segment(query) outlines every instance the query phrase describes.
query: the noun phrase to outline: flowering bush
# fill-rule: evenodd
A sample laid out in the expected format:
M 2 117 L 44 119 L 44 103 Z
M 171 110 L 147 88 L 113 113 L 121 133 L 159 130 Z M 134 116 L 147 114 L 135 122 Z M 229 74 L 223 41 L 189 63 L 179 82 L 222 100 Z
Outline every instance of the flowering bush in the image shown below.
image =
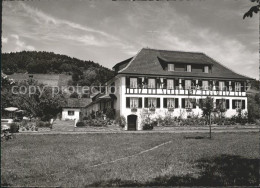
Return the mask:
M 120 127 L 124 128 L 126 124 L 126 120 L 124 116 L 117 116 L 116 121 L 116 122 Z

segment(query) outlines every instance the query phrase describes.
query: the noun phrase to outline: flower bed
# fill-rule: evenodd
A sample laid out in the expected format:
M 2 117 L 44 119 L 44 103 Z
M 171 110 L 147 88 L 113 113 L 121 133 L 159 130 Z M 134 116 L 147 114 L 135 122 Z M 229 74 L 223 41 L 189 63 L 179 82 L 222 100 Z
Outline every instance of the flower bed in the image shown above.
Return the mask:
M 52 125 L 48 122 L 38 121 L 31 121 L 23 120 L 23 121 L 19 123 L 19 132 L 38 132 L 36 131 L 43 132 L 50 131 L 52 129 Z

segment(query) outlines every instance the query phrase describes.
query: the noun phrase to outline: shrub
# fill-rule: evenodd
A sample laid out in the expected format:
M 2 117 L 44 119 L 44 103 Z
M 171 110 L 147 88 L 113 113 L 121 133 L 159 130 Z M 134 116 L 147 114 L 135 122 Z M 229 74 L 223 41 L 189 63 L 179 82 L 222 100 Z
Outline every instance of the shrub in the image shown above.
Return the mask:
M 40 127 L 43 128 L 43 127 L 48 128 L 52 128 L 52 125 L 48 122 L 38 121 L 37 120 L 36 125 L 39 129 Z
M 124 116 L 119 116 L 116 118 L 116 122 L 120 127 L 124 128 L 126 124 L 126 120 Z
M 19 132 L 19 125 L 16 123 L 11 123 L 10 126 L 10 133 L 15 133 Z
M 70 97 L 71 98 L 78 98 L 79 97 L 78 93 L 75 92 L 71 94 Z
M 114 119 L 115 115 L 115 113 L 114 109 L 110 108 L 109 107 L 106 111 L 106 117 L 110 119 Z
M 76 127 L 82 127 L 86 126 L 84 122 L 77 122 Z
M 82 118 L 84 119 L 82 120 L 88 120 L 88 117 L 86 116 Z
M 151 124 L 144 124 L 143 126 L 143 130 L 152 130 L 153 129 L 153 125 Z

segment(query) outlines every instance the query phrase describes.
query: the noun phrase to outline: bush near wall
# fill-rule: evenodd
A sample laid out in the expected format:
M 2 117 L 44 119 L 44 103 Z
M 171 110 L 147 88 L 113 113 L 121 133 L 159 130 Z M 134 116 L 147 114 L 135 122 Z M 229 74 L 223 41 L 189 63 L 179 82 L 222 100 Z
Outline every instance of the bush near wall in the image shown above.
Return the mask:
M 36 124 L 37 127 L 40 128 L 52 128 L 52 124 L 51 124 L 48 122 L 41 121 L 37 121 Z
M 19 132 L 19 124 L 17 123 L 11 123 L 10 126 L 10 133 L 15 133 Z
M 153 129 L 153 125 L 151 124 L 144 124 L 143 126 L 143 130 L 152 130 Z
M 83 127 L 87 125 L 83 122 L 77 122 L 76 127 Z

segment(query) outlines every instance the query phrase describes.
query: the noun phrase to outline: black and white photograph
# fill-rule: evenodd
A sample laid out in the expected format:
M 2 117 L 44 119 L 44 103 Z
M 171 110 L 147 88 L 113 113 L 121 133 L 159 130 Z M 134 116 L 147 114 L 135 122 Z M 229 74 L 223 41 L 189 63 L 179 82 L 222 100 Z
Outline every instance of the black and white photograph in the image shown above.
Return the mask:
M 255 187 L 260 186 L 260 136 L 260 89 L 259 36 L 260 0 L 72 0 L 2 0 L 1 6 L 1 187 L 75 187 L 79 188 L 94 187 Z

